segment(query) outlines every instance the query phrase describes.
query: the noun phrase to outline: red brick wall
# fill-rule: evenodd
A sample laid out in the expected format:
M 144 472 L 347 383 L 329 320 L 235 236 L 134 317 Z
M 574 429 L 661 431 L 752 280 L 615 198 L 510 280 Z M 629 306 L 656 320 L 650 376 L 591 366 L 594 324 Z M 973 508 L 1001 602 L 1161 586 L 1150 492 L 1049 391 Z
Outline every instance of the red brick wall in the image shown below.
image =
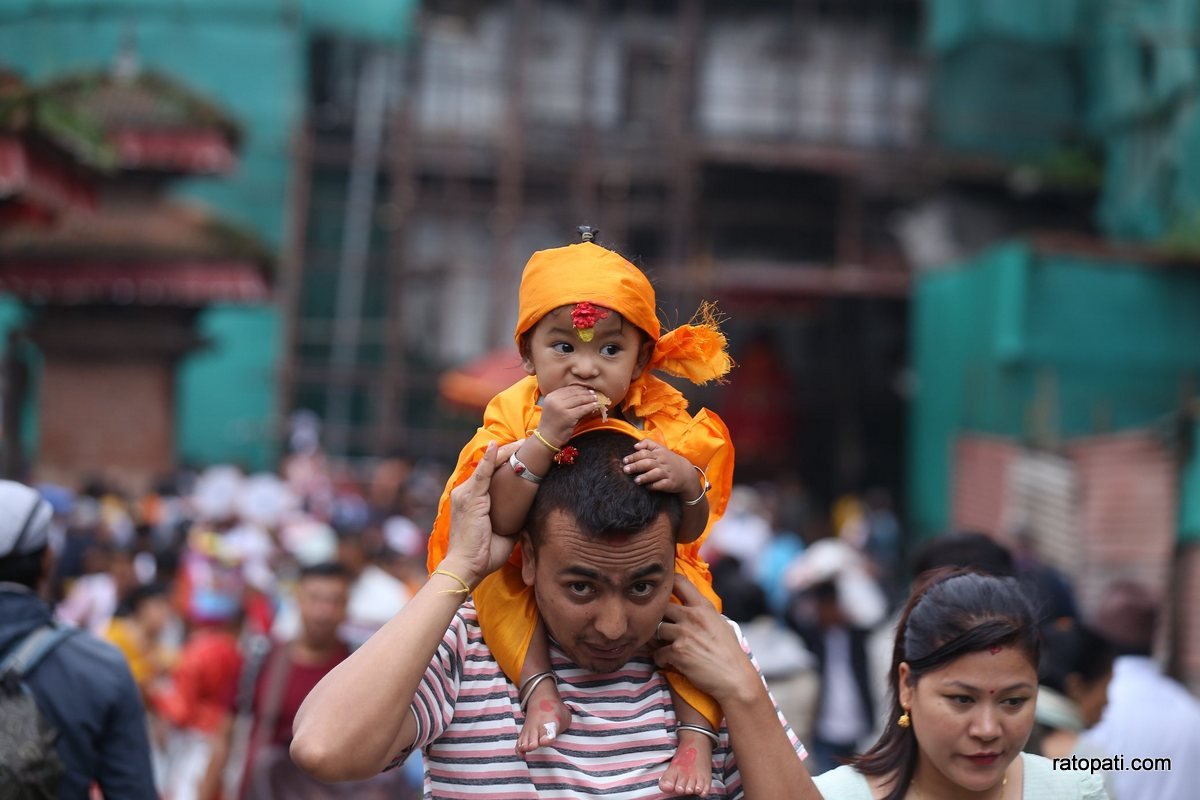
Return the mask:
M 1085 610 L 1094 606 L 1106 584 L 1117 579 L 1134 580 L 1166 596 L 1178 534 L 1178 464 L 1157 437 L 1143 432 L 1076 440 L 1068 448 L 1069 456 L 1076 465 L 1080 476 L 1079 524 L 1088 566 L 1076 588 L 1081 607 Z
M 956 441 L 954 459 L 952 510 L 951 517 L 955 530 L 984 532 L 995 537 L 1002 537 L 1008 496 L 1008 476 L 1011 463 L 1020 456 L 1021 449 L 1012 441 L 998 437 L 974 436 L 963 436 Z
M 39 479 L 54 480 L 74 485 L 92 475 L 102 476 L 132 490 L 141 490 L 173 466 L 174 369 L 167 359 L 145 359 L 122 361 L 81 360 L 50 356 L 45 363 L 40 388 L 40 442 L 37 471 Z
M 1173 665 L 1193 690 L 1200 693 L 1200 544 L 1181 548 L 1178 543 L 1179 465 L 1165 443 L 1151 432 L 1134 432 L 1073 440 L 1060 454 L 1050 455 L 1025 450 L 1015 442 L 998 437 L 962 436 L 956 444 L 952 517 L 957 528 L 979 530 L 1005 541 L 1015 525 L 1026 521 L 1036 530 L 1040 555 L 1071 578 L 1081 611 L 1087 616 L 1110 581 L 1121 579 L 1135 580 L 1161 595 L 1166 611 L 1159 633 L 1160 651 L 1173 656 Z

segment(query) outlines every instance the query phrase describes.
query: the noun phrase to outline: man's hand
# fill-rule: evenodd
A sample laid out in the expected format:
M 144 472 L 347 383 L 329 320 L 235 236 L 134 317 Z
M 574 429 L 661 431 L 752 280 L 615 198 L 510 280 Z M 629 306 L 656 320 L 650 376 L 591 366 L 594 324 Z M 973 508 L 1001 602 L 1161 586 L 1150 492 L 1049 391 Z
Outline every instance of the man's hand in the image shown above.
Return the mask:
M 493 532 L 489 516 L 490 504 L 489 488 L 495 470 L 506 466 L 507 458 L 519 448 L 524 440 L 520 440 L 498 448 L 495 443 L 490 443 L 471 477 L 451 491 L 449 539 L 447 554 L 441 565 L 444 569 L 462 577 L 472 588 L 509 558 L 516 542 L 516 537 L 499 536 Z
M 683 605 L 669 604 L 662 623 L 658 626 L 657 637 L 663 644 L 654 652 L 654 658 L 659 667 L 672 667 L 684 675 L 698 688 L 713 697 L 723 706 L 762 691 L 761 681 L 755 668 L 742 648 L 732 627 L 715 609 L 712 604 L 685 576 L 676 573 L 673 592 Z
M 687 459 L 677 454 L 663 444 L 650 439 L 643 439 L 635 445 L 634 452 L 623 459 L 625 473 L 636 475 L 635 481 L 653 490 L 678 494 L 689 500 L 699 496 L 704 490 L 703 480 Z

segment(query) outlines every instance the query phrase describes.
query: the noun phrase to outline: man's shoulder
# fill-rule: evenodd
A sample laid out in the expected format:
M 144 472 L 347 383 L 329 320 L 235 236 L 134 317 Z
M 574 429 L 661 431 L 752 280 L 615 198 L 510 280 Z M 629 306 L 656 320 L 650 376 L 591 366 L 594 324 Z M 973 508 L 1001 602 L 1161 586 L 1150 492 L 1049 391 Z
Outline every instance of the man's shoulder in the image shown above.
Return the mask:
M 84 630 L 75 630 L 44 656 L 40 663 L 29 674 L 26 681 L 36 696 L 54 696 L 54 713 L 65 719 L 94 719 L 107 716 L 111 709 L 139 698 L 138 692 L 127 661 L 116 647 Z
M 107 642 L 85 630 L 77 630 L 70 635 L 47 658 L 53 658 L 59 663 L 67 663 L 79 669 L 72 669 L 72 674 L 78 674 L 83 682 L 99 681 L 114 677 L 123 677 L 129 673 L 128 665 L 124 656 L 114 644 Z
M 1117 659 L 1109 691 L 1110 699 L 1106 714 L 1114 708 L 1122 713 L 1145 711 L 1152 715 L 1164 713 L 1200 714 L 1200 702 L 1181 684 L 1164 673 L 1158 663 L 1149 657 L 1137 656 L 1123 656 Z
M 451 627 L 459 626 L 466 627 L 473 627 L 477 628 L 479 626 L 477 613 L 473 597 L 463 603 L 456 612 L 451 623 Z
M 491 651 L 483 637 L 473 599 L 469 599 L 460 606 L 449 623 L 443 637 L 443 645 L 449 645 L 461 655 L 469 654 L 474 658 L 491 657 Z

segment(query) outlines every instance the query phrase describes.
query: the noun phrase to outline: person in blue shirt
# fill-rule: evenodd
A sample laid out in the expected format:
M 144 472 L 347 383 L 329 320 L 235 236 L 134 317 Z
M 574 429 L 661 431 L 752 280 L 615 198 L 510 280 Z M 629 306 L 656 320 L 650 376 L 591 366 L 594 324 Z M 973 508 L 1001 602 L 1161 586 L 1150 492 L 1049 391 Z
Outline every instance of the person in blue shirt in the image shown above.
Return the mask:
M 158 797 L 153 781 L 148 736 L 141 694 L 119 649 L 82 630 L 68 636 L 44 656 L 24 678 L 44 719 L 58 731 L 55 747 L 66 770 L 57 790 L 63 800 L 87 797 L 94 785 L 108 798 L 149 799 Z M 52 511 L 50 505 L 34 490 L 22 484 L 0 480 L 0 659 L 4 658 L 36 629 L 52 623 L 52 610 L 38 594 L 50 572 L 52 554 L 47 543 Z

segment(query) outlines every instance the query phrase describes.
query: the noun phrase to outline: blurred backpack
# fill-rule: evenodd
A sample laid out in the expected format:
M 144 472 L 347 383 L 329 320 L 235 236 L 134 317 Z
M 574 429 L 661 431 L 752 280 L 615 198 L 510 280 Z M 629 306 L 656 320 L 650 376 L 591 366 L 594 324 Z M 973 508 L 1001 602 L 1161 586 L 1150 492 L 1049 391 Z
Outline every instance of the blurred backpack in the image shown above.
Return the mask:
M 33 694 L 24 679 L 49 652 L 79 630 L 68 626 L 45 625 L 38 627 L 12 648 L 0 665 L 0 800 L 55 800 L 65 768 L 54 746 L 59 733 L 41 714 Z

